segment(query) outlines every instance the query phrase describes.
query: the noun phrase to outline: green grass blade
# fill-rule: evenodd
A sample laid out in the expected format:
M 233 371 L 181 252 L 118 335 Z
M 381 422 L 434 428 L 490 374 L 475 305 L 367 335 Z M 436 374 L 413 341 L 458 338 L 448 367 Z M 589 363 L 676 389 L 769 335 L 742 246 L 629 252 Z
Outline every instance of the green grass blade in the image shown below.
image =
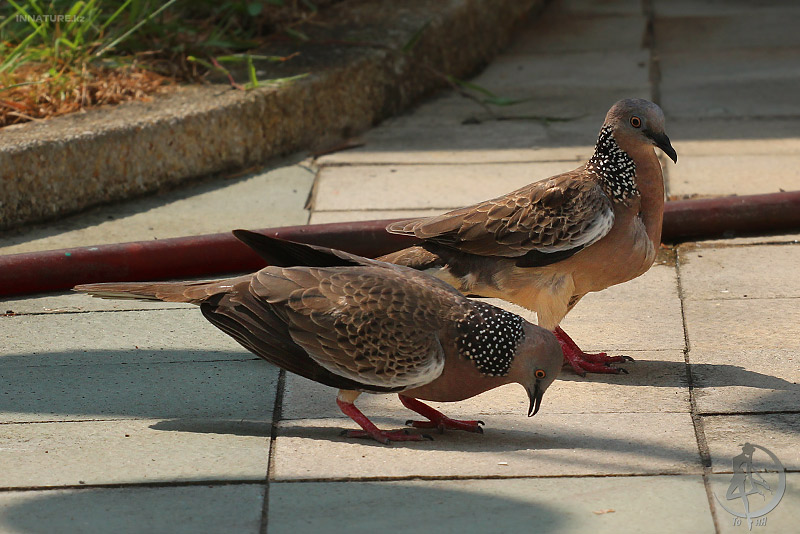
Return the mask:
M 432 21 L 429 20 L 421 27 L 416 31 L 405 45 L 401 48 L 401 52 L 405 54 L 410 52 L 417 44 L 421 38 L 424 32 L 428 27 Z
M 258 87 L 259 84 L 255 67 L 253 63 L 253 60 L 251 56 L 247 55 L 247 65 L 250 82 L 253 88 Z
M 137 30 L 148 21 L 151 20 L 160 13 L 174 4 L 178 0 L 170 0 L 145 18 L 141 20 L 131 28 L 116 39 L 100 48 L 94 55 L 95 57 L 99 57 L 112 48 L 124 40 Z

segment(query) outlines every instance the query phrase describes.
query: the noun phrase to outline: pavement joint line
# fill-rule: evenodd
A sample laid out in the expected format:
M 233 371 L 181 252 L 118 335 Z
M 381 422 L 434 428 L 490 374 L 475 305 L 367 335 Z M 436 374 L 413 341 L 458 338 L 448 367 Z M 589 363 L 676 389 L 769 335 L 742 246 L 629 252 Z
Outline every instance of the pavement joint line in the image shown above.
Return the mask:
M 269 445 L 268 463 L 263 498 L 260 528 L 259 530 L 260 534 L 267 534 L 269 522 L 269 503 L 270 483 L 275 477 L 275 461 L 278 430 L 282 416 L 282 410 L 286 378 L 286 371 L 280 368 L 276 387 L 276 391 L 274 403 Z
M 694 302 L 703 302 L 726 301 L 758 301 L 781 300 L 791 300 L 800 298 L 800 296 L 773 296 L 755 297 L 745 296 L 743 297 L 732 297 L 710 298 L 692 298 L 687 300 Z
M 25 369 L 36 368 L 67 367 L 91 365 L 93 367 L 107 366 L 130 365 L 138 366 L 147 365 L 180 364 L 215 363 L 244 362 L 251 361 L 261 361 L 258 356 L 253 358 L 222 359 L 204 360 L 188 360 L 166 361 L 161 361 L 141 362 L 137 361 L 119 362 L 105 362 L 86 364 L 77 364 L 61 363 L 20 366 L 16 368 L 27 368 Z M 149 351 L 153 349 L 140 349 L 139 350 Z M 159 351 L 153 350 L 157 353 Z
M 700 249 L 704 250 L 713 249 L 719 249 L 742 248 L 768 246 L 790 246 L 800 244 L 800 240 L 796 239 L 792 239 L 790 240 L 780 240 L 765 242 L 741 243 L 737 243 L 733 244 L 716 241 L 713 243 L 701 241 L 699 242 L 688 242 L 693 246 L 687 250 L 689 251 Z M 759 235 L 757 234 L 752 236 L 736 236 L 739 237 L 759 237 Z
M 343 422 L 350 422 L 350 420 L 338 415 L 327 415 L 329 416 L 312 417 L 297 417 L 285 418 L 278 422 L 278 428 L 290 428 L 292 427 L 281 424 L 284 422 L 294 422 L 308 420 L 339 420 Z M 627 411 L 574 411 L 570 412 L 550 411 L 549 414 L 568 415 L 610 415 L 614 414 L 619 415 L 626 415 L 631 413 L 629 410 Z M 688 410 L 683 411 L 675 410 L 660 410 L 658 411 L 648 411 L 634 412 L 637 414 L 683 414 L 690 414 Z M 491 413 L 485 413 L 477 412 L 477 414 L 486 418 L 501 415 L 514 415 L 519 412 L 514 412 L 509 410 L 508 412 L 503 412 L 499 414 L 495 412 Z M 391 415 L 384 415 L 383 418 L 387 420 L 394 419 L 401 420 L 402 418 L 398 416 L 397 418 Z M 618 384 L 617 385 L 624 386 L 624 384 Z M 723 414 L 727 416 L 732 414 Z
M 102 489 L 154 488 L 186 487 L 197 486 L 221 486 L 244 485 L 259 485 L 264 484 L 264 480 L 252 479 L 207 479 L 203 480 L 168 481 L 152 482 L 141 482 L 98 484 L 71 484 L 55 486 L 0 486 L 0 493 L 73 490 Z
M 716 534 L 720 534 L 721 528 L 714 501 L 714 495 L 710 483 L 710 476 L 712 472 L 712 460 L 705 432 L 703 419 L 698 413 L 693 374 L 690 359 L 691 346 L 688 331 L 688 327 L 685 306 L 685 295 L 683 290 L 681 264 L 679 257 L 675 264 L 677 287 L 681 310 L 681 314 L 685 344 L 684 355 L 689 396 L 690 412 L 699 454 L 702 466 L 702 478 L 712 520 Z
M 185 417 L 177 415 L 168 418 L 156 417 L 133 417 L 109 418 L 64 419 L 44 420 L 20 421 L 0 421 L 0 425 L 22 425 L 45 424 L 79 423 L 125 422 L 128 421 L 153 421 L 159 419 L 163 420 L 181 418 L 196 420 L 224 419 L 207 416 L 191 416 Z M 243 419 L 225 419 L 227 421 L 250 422 L 261 422 L 255 419 L 241 418 Z
M 489 165 L 527 164 L 550 163 L 573 163 L 581 159 L 577 157 L 571 158 L 538 159 L 524 160 L 489 160 L 478 163 L 468 163 L 448 161 L 436 162 L 438 161 L 422 162 L 360 162 L 356 161 L 324 162 L 319 163 L 320 168 L 339 167 L 377 167 L 416 166 L 420 167 L 441 166 L 460 166 Z M 470 152 L 466 150 L 452 150 L 452 152 Z M 450 152 L 450 150 L 442 150 L 442 152 Z M 538 149 L 534 145 L 531 149 Z M 360 211 L 370 211 L 368 210 L 357 210 Z M 352 211 L 350 210 L 340 210 L 343 211 Z
M 0 425 L 22 425 L 37 424 L 70 423 L 114 422 L 123 421 L 147 420 L 149 418 L 135 418 L 113 419 L 104 419 L 106 418 L 97 419 L 91 418 L 93 419 L 72 419 L 66 420 L 62 419 L 52 420 L 18 421 L 0 421 Z
M 428 475 L 388 476 L 364 477 L 342 477 L 320 478 L 285 479 L 273 480 L 269 484 L 289 484 L 359 482 L 384 482 L 407 481 L 459 481 L 482 480 L 506 480 L 515 479 L 526 480 L 549 479 L 615 478 L 632 478 L 664 476 L 668 477 L 691 476 L 699 476 L 703 474 L 699 471 L 643 473 L 613 473 L 599 474 L 595 473 L 579 474 L 533 475 L 486 475 L 482 476 L 462 475 L 444 475 L 440 476 Z
M 38 316 L 55 315 L 80 314 L 101 313 L 139 312 L 163 311 L 174 310 L 187 310 L 193 308 L 173 306 L 175 307 L 152 308 L 130 309 L 87 310 L 58 310 L 37 312 L 1 313 L 0 317 Z
M 763 411 L 749 411 L 727 412 L 697 412 L 702 417 L 721 417 L 738 416 L 742 415 L 746 416 L 759 415 L 795 415 L 800 414 L 800 410 L 765 410 Z

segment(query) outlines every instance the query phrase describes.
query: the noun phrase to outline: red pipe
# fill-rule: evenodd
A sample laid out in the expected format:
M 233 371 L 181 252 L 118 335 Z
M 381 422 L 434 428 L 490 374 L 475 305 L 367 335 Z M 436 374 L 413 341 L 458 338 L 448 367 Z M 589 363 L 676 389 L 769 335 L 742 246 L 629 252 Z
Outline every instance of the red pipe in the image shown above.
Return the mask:
M 699 239 L 720 238 L 728 238 L 738 235 L 753 235 L 796 231 L 800 230 L 800 191 L 778 193 L 727 197 L 667 202 L 665 208 L 662 241 L 672 243 Z
M 137 281 L 214 276 L 226 273 L 252 271 L 264 266 L 263 261 L 229 233 L 223 233 L 149 241 L 85 247 L 0 256 L 0 296 L 19 295 L 68 289 L 82 283 L 114 281 Z M 668 202 L 665 207 L 663 237 L 665 242 L 677 242 L 690 239 L 726 237 L 732 234 L 782 232 L 800 230 L 800 191 L 784 193 Z M 390 220 L 379 220 L 277 228 L 261 230 L 265 234 L 292 240 L 342 249 L 361 255 L 374 257 L 414 244 L 414 238 L 389 234 L 384 230 Z

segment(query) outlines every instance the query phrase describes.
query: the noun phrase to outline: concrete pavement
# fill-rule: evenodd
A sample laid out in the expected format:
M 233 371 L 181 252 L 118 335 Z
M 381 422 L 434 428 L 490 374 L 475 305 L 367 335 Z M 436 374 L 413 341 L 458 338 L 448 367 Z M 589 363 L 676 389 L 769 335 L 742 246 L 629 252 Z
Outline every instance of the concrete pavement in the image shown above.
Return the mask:
M 800 325 L 800 235 L 775 235 L 689 243 L 663 250 L 655 266 L 641 278 L 585 298 L 562 324 L 583 348 L 631 355 L 630 375 L 578 377 L 566 371 L 545 397 L 541 413 L 525 418 L 526 398 L 520 387 L 508 386 L 440 409 L 455 417 L 478 416 L 487 422 L 485 435 L 447 432 L 433 441 L 386 446 L 341 438 L 338 431 L 355 426 L 335 408 L 333 390 L 279 371 L 252 356 L 186 306 L 94 300 L 78 295 L 45 295 L 1 302 L 0 328 L 0 533 L 65 532 L 356 532 L 433 530 L 437 532 L 746 532 L 747 524 L 723 509 L 742 510 L 741 501 L 725 499 L 732 480 L 732 461 L 746 441 L 771 450 L 787 470 L 783 500 L 754 532 L 794 532 L 800 517 Z M 248 176 L 112 207 L 5 238 L 0 253 L 228 230 L 237 226 L 260 227 L 435 213 L 488 197 L 575 166 L 590 153 L 605 111 L 616 99 L 633 96 L 659 99 L 667 115 L 667 130 L 680 157 L 678 166 L 664 160 L 670 198 L 800 190 L 800 102 L 793 96 L 800 85 L 800 8 L 792 2 L 773 2 L 765 9 L 743 2 L 635 1 L 554 0 L 503 55 L 473 81 L 500 95 L 531 100 L 489 113 L 471 101 L 448 92 L 366 133 L 364 147 L 308 161 L 295 159 Z M 411 415 L 393 396 L 363 396 L 359 406 L 382 428 L 400 428 Z M 750 496 L 751 510 L 761 509 L 773 494 Z M 773 493 L 779 485 L 777 474 L 763 473 Z M 767 457 L 758 448 L 754 463 Z

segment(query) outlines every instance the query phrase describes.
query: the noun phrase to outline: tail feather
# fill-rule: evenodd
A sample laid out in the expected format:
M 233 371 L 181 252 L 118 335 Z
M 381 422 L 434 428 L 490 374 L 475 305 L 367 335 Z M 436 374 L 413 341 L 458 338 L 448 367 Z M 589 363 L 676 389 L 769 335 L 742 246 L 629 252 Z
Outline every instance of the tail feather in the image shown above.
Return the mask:
M 76 286 L 72 289 L 78 292 L 87 293 L 95 297 L 109 299 L 122 299 L 175 302 L 199 304 L 212 296 L 229 290 L 238 279 L 188 282 L 122 283 L 107 283 L 85 284 Z
M 415 219 L 405 220 L 395 222 L 388 225 L 386 229 L 389 233 L 396 234 L 414 236 L 416 229 L 428 218 L 419 218 Z
M 303 266 L 310 267 L 326 267 L 368 265 L 374 264 L 371 260 L 342 251 L 325 247 L 289 241 L 245 230 L 237 229 L 232 232 L 234 236 L 248 246 L 270 265 L 281 267 Z

